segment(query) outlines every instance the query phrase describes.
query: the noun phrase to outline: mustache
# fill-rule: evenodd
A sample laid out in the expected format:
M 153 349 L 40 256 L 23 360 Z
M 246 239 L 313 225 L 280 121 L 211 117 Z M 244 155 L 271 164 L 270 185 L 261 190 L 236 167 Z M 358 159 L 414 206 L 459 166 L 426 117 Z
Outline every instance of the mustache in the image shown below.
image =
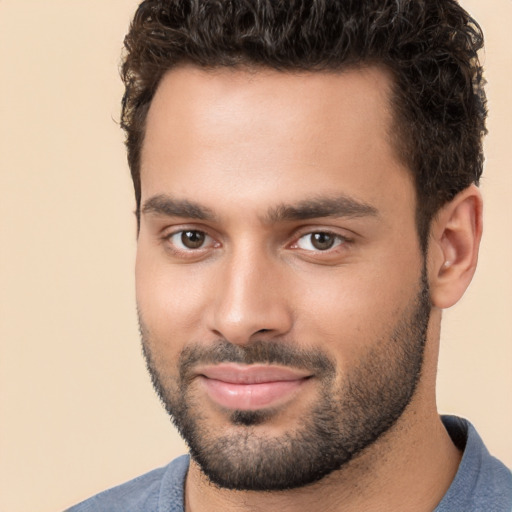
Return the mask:
M 188 379 L 193 373 L 193 368 L 198 365 L 211 365 L 223 363 L 256 364 L 273 364 L 292 367 L 313 373 L 318 376 L 335 376 L 335 364 L 325 353 L 318 349 L 309 349 L 299 348 L 288 343 L 258 340 L 242 346 L 234 344 L 225 340 L 220 340 L 211 345 L 189 345 L 182 350 L 179 357 L 180 379 L 183 381 Z

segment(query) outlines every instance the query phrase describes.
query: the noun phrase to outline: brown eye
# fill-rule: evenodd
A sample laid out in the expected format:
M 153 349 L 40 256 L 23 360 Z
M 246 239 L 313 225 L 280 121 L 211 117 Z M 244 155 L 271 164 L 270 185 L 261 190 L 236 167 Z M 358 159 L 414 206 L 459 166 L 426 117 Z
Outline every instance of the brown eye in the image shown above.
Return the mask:
M 309 233 L 301 237 L 297 242 L 297 246 L 298 248 L 310 251 L 326 251 L 343 243 L 346 240 L 341 236 L 333 233 L 325 232 L 312 232 L 314 233 Z
M 201 230 L 189 229 L 183 229 L 164 236 L 165 248 L 175 257 L 185 259 L 192 261 L 196 258 L 203 258 L 210 254 L 212 250 L 219 248 L 222 245 L 205 232 Z
M 183 246 L 189 249 L 195 249 L 199 248 L 204 244 L 206 237 L 205 233 L 200 231 L 183 231 L 181 234 L 181 242 Z
M 311 243 L 316 249 L 321 250 L 325 250 L 329 249 L 333 246 L 335 241 L 335 237 L 328 233 L 313 233 L 311 236 Z

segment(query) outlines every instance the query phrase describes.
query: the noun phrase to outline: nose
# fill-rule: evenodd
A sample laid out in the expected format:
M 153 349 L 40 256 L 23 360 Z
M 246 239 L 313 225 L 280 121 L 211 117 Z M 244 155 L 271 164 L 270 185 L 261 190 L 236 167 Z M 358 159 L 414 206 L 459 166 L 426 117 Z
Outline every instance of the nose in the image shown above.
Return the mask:
M 288 296 L 283 273 L 278 261 L 260 251 L 248 250 L 236 251 L 217 268 L 215 297 L 211 306 L 209 318 L 209 329 L 217 336 L 237 345 L 247 344 L 264 336 L 266 340 L 278 337 L 290 332 L 293 322 L 291 302 L 292 298 Z

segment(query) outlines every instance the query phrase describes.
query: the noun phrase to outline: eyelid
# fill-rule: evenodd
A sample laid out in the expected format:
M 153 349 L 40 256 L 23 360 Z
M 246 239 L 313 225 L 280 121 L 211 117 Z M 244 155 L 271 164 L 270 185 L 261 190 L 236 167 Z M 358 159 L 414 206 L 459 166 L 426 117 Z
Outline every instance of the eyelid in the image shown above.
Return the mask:
M 161 238 L 167 249 L 175 255 L 185 257 L 192 257 L 201 255 L 210 249 L 220 247 L 220 243 L 209 231 L 209 230 L 202 227 L 187 225 L 181 225 L 179 226 L 174 226 L 165 231 L 162 235 Z M 182 234 L 186 232 L 197 232 L 205 235 L 205 243 L 201 247 L 195 248 L 178 247 L 172 240 L 174 236 Z
M 219 236 L 217 236 L 207 227 L 188 224 L 170 226 L 163 231 L 160 238 L 168 251 L 180 257 L 190 257 L 203 255 L 207 251 L 221 247 L 223 243 L 219 241 Z M 341 234 L 339 229 L 322 226 L 304 226 L 296 231 L 291 237 L 291 241 L 286 244 L 286 248 L 297 250 L 317 256 L 333 254 L 340 251 L 340 247 L 345 248 L 353 242 L 353 236 L 346 234 L 346 230 Z M 299 239 L 306 237 L 317 233 L 323 233 L 335 237 L 339 242 L 332 247 L 324 250 L 315 248 L 309 249 L 303 248 L 298 246 Z M 203 246 L 196 248 L 177 247 L 172 241 L 172 237 L 188 231 L 196 231 L 204 234 L 206 240 Z
M 293 242 L 289 246 L 290 248 L 318 254 L 328 254 L 336 251 L 340 246 L 344 246 L 352 242 L 352 238 L 333 229 L 322 227 L 309 227 L 301 230 L 294 235 Z M 298 242 L 303 238 L 318 233 L 327 234 L 333 236 L 341 242 L 328 249 L 323 250 L 319 249 L 305 249 L 298 246 Z
M 212 229 L 207 226 L 190 223 L 182 222 L 184 223 L 169 225 L 161 229 L 160 228 L 161 237 L 165 239 L 170 237 L 176 234 L 191 231 L 199 232 L 203 233 L 213 239 L 217 238 L 216 234 L 212 234 Z

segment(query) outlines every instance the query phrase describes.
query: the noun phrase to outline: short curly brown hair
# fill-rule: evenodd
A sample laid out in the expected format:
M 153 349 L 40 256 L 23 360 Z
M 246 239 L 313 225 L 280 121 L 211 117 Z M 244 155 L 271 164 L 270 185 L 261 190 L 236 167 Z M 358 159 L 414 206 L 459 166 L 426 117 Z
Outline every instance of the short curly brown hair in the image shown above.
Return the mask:
M 481 28 L 455 0 L 145 0 L 139 6 L 126 37 L 122 76 L 126 90 L 123 98 L 121 124 L 126 133 L 128 160 L 135 189 L 138 218 L 140 206 L 140 158 L 148 109 L 162 77 L 169 70 L 183 63 L 191 63 L 204 68 L 250 66 L 284 70 L 335 71 L 343 68 L 372 64 L 383 66 L 391 71 L 394 81 L 392 103 L 394 110 L 393 141 L 398 154 L 414 175 L 417 198 L 417 226 L 423 249 L 427 246 L 430 221 L 440 207 L 472 183 L 478 184 L 483 165 L 482 138 L 485 133 L 486 105 L 481 66 L 476 53 L 484 46 Z

